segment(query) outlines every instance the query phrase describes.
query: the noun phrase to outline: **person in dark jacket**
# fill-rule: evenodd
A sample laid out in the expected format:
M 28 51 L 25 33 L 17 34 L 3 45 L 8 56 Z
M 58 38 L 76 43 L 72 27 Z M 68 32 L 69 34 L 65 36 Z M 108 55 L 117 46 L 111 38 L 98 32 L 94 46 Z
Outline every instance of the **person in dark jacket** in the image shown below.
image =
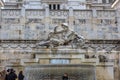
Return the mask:
M 64 73 L 63 77 L 62 75 L 62 80 L 68 80 L 68 74 L 66 73 Z
M 5 80 L 9 80 L 10 69 L 8 69 L 5 77 Z
M 8 76 L 8 80 L 16 80 L 17 78 L 17 76 L 14 70 L 12 69 L 10 69 L 10 74 Z
M 24 80 L 24 78 L 23 71 L 20 71 L 18 76 L 18 80 Z

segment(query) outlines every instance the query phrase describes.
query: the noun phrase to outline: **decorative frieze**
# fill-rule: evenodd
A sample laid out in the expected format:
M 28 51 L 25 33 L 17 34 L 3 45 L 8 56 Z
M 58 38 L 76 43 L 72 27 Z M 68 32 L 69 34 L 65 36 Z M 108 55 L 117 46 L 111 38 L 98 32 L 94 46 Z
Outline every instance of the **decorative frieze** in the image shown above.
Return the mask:
M 40 18 L 40 19 L 44 17 L 45 15 L 45 11 L 43 10 L 41 10 L 37 9 L 39 10 L 35 9 L 37 10 L 30 9 L 25 11 L 27 12 L 24 14 L 26 14 L 26 18 L 38 18 L 36 19 Z
M 77 19 L 91 19 L 92 17 L 92 10 L 74 10 L 74 17 Z
M 116 15 L 115 10 L 97 10 L 97 18 L 102 19 L 114 19 Z
M 89 49 L 87 50 L 92 49 L 94 51 L 100 51 L 105 50 L 106 53 L 110 53 L 112 51 L 116 51 L 116 49 L 120 48 L 119 45 L 119 41 L 116 43 L 112 43 L 114 44 L 109 43 L 111 41 L 108 41 L 108 43 L 104 43 L 106 42 L 101 43 L 100 41 L 97 41 L 97 43 L 90 41 L 92 42 L 87 43 L 82 47 L 85 49 Z M 19 48 L 23 49 L 27 49 L 25 50 L 30 49 L 30 50 L 34 49 L 35 51 L 39 51 L 39 48 L 40 50 L 41 53 L 41 50 L 43 50 L 47 51 L 44 49 L 41 48 L 43 47 L 40 48 L 37 46 L 37 41 L 33 42 L 35 43 L 28 42 L 24 43 L 26 42 L 15 41 L 17 42 L 9 41 L 11 42 L 1 42 L 0 47 L 0 49 L 10 49 L 8 48 L 15 49 Z M 77 50 L 78 53 L 80 51 L 78 50 L 73 48 L 74 49 L 70 48 L 72 49 L 68 49 L 69 50 L 72 52 L 72 51 L 75 52 L 73 51 Z M 59 49 L 60 51 L 59 50 L 60 54 L 63 50 L 64 53 L 64 50 L 63 49 Z M 34 48 L 38 48 L 38 49 L 35 50 Z M 67 48 L 66 51 L 67 52 Z
M 58 11 L 50 11 L 50 17 L 53 18 L 67 18 L 69 15 L 69 11 L 67 10 L 62 10 Z
M 21 10 L 19 9 L 2 9 L 1 13 L 2 11 L 2 18 L 20 18 L 21 16 Z

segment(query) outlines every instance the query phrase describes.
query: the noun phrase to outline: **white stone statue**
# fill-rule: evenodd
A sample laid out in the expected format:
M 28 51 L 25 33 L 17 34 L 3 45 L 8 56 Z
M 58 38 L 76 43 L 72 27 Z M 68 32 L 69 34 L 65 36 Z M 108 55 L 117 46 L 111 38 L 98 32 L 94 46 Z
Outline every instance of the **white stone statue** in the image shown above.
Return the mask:
M 56 47 L 62 45 L 72 45 L 73 48 L 73 45 L 76 45 L 76 47 L 80 47 L 84 45 L 85 41 L 85 39 L 81 36 L 77 35 L 74 31 L 70 30 L 68 24 L 66 23 L 62 23 L 61 26 L 57 26 L 54 28 L 54 32 L 50 32 L 48 36 L 48 39 L 45 41 L 40 42 L 39 45 L 40 46 L 44 46 L 51 47 L 49 46 Z

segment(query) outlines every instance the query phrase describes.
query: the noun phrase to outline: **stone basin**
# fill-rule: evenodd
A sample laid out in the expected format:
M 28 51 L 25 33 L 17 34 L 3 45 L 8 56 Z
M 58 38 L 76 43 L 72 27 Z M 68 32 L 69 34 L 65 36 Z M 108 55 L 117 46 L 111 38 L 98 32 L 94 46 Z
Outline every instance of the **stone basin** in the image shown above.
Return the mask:
M 85 65 L 81 64 L 83 65 L 71 64 L 63 64 L 65 65 L 61 64 L 63 65 L 57 64 L 59 65 L 55 64 L 57 65 L 53 65 L 49 64 L 51 65 L 36 65 L 26 66 L 25 71 L 25 80 L 62 80 L 62 76 L 64 73 L 68 73 L 69 77 L 70 80 L 96 80 L 95 66 L 91 65 Z

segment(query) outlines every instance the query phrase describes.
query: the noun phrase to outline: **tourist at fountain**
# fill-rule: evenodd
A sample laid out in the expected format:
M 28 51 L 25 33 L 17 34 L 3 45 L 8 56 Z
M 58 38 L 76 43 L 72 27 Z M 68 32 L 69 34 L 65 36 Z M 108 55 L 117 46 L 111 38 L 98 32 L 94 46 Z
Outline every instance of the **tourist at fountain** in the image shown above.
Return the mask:
M 8 69 L 6 73 L 5 80 L 9 80 L 10 69 Z
M 2 80 L 2 73 L 0 71 L 0 80 Z
M 4 70 L 0 72 L 0 80 L 5 80 L 6 72 L 6 70 Z
M 10 68 L 10 72 L 8 76 L 8 80 L 16 80 L 17 78 L 17 74 L 16 76 L 15 70 L 11 69 Z
M 23 71 L 20 71 L 18 75 L 18 80 L 24 80 L 24 78 Z
M 62 80 L 68 80 L 68 74 L 66 73 L 64 73 L 63 77 L 62 75 Z

